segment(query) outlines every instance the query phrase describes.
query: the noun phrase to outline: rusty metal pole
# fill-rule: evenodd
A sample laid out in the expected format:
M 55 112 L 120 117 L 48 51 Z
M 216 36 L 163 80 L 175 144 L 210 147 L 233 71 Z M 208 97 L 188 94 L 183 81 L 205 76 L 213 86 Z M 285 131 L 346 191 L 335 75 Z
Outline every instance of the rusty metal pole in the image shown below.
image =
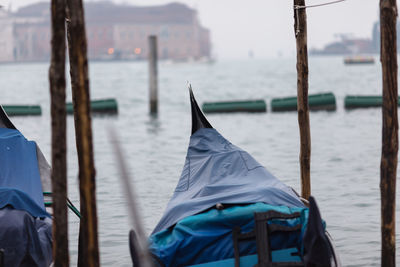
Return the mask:
M 78 152 L 79 174 L 80 200 L 82 218 L 81 218 L 78 254 L 78 266 L 91 267 L 95 267 L 99 266 L 99 250 L 98 245 L 97 214 L 95 188 L 95 172 L 93 151 L 90 106 L 89 81 L 87 53 L 87 45 L 85 28 L 84 13 L 82 0 L 67 0 L 67 15 L 68 19 L 67 28 L 71 79 L 73 103 L 77 152 Z
M 300 157 L 299 155 L 301 172 L 301 196 L 306 199 L 308 199 L 311 193 L 310 174 L 311 143 L 308 100 L 308 63 L 307 40 L 307 29 L 305 0 L 294 0 L 294 25 L 296 41 L 297 55 L 297 62 L 296 66 L 297 70 L 297 101 L 298 119 L 300 134 Z
M 51 23 L 52 34 L 51 45 L 51 63 L 49 71 L 50 90 L 51 98 L 51 115 L 52 137 L 52 170 L 51 174 L 52 182 L 53 222 L 52 230 L 53 234 L 53 258 L 54 266 L 69 266 L 68 229 L 68 217 L 66 201 L 67 197 L 67 174 L 66 145 L 66 111 L 65 100 L 66 96 L 65 65 L 66 44 L 65 39 L 65 0 L 51 0 Z
M 381 41 L 381 58 L 382 70 L 383 98 L 382 117 L 383 121 L 382 126 L 382 148 L 380 172 L 381 212 L 381 240 L 382 244 L 381 249 L 381 266 L 392 267 L 396 265 L 396 246 L 395 223 L 396 195 L 396 179 L 398 155 L 398 81 L 397 48 L 396 24 L 397 20 L 397 9 L 396 0 L 380 0 L 380 19 Z

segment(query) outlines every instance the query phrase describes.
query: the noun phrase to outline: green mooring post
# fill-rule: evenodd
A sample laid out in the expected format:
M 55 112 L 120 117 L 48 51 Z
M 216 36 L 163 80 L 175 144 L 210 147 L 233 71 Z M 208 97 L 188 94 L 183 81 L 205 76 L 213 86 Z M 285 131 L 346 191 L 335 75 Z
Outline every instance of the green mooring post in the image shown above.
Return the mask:
M 40 106 L 38 105 L 3 105 L 3 108 L 5 112 L 6 112 L 8 116 L 27 116 L 29 115 L 34 116 L 38 116 L 42 114 L 42 111 Z
M 315 111 L 319 110 L 332 111 L 336 110 L 336 101 L 335 97 L 333 93 L 323 93 L 310 95 L 308 97 L 309 110 Z M 271 108 L 273 112 L 292 111 L 297 111 L 297 97 L 283 97 L 281 98 L 275 98 L 271 100 Z
M 92 114 L 114 114 L 118 113 L 118 105 L 117 100 L 113 98 L 108 98 L 110 99 L 105 99 L 91 100 L 90 103 L 90 109 Z M 72 114 L 74 113 L 73 108 L 73 103 L 67 103 L 66 105 L 66 109 L 68 114 Z
M 203 112 L 206 113 L 221 113 L 226 112 L 224 113 L 233 112 L 266 112 L 267 110 L 267 106 L 264 100 L 249 100 L 245 101 L 236 101 L 214 102 L 207 102 L 203 103 L 202 108 Z
M 345 97 L 344 104 L 345 109 L 352 109 L 365 108 L 378 107 L 382 107 L 383 101 L 383 100 L 382 96 L 363 96 L 353 95 L 349 95 Z M 398 98 L 398 106 L 400 106 L 400 98 Z

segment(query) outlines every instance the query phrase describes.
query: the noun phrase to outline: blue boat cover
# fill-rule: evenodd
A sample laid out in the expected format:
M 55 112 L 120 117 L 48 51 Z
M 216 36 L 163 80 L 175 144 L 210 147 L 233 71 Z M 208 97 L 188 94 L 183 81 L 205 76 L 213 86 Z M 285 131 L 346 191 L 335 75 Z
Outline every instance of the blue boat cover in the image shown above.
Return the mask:
M 162 218 L 153 231 L 154 234 L 171 227 L 179 221 L 189 216 L 205 211 L 219 203 L 226 204 L 240 204 L 263 203 L 273 206 L 285 206 L 291 208 L 301 208 L 305 207 L 298 196 L 291 189 L 276 178 L 263 167 L 248 153 L 232 144 L 212 128 L 203 128 L 196 131 L 191 137 L 184 167 L 174 194 L 169 202 Z
M 50 218 L 35 218 L 25 211 L 13 209 L 9 207 L 6 207 L 0 210 L 0 249 L 3 249 L 4 253 L 3 260 L 3 266 L 34 267 L 32 266 L 41 267 L 50 266 L 52 259 L 52 223 Z
M 281 213 L 290 214 L 300 212 L 300 217 L 288 220 L 272 220 L 268 223 L 278 224 L 290 227 L 302 225 L 301 230 L 293 232 L 273 232 L 269 238 L 270 247 L 273 251 L 293 248 L 300 253 L 303 251 L 303 235 L 307 227 L 308 213 L 308 209 L 296 207 L 291 208 L 283 206 L 274 206 L 263 203 L 256 203 L 242 206 L 233 206 L 222 210 L 218 210 L 214 208 L 199 214 L 187 217 L 179 221 L 175 226 L 162 231 L 155 234 L 150 237 L 150 249 L 151 253 L 157 256 L 164 266 L 185 266 L 234 258 L 234 246 L 232 234 L 232 230 L 239 226 L 242 232 L 251 232 L 254 228 L 254 213 L 259 212 L 276 211 Z M 255 241 L 241 242 L 239 246 L 240 255 L 245 256 L 257 254 Z M 289 253 L 284 259 L 292 258 Z
M 0 128 L 0 209 L 9 206 L 19 210 L 23 210 L 35 217 L 50 217 L 45 209 L 41 182 L 36 151 L 36 143 L 32 141 L 28 141 L 19 131 L 14 129 Z

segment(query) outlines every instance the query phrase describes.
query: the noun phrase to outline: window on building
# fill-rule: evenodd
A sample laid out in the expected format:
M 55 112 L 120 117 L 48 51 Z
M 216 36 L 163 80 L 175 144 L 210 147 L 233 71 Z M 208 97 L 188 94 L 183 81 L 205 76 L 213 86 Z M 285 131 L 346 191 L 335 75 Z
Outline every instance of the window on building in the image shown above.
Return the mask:
M 160 38 L 164 39 L 168 39 L 169 35 L 169 31 L 167 26 L 163 26 L 160 31 Z

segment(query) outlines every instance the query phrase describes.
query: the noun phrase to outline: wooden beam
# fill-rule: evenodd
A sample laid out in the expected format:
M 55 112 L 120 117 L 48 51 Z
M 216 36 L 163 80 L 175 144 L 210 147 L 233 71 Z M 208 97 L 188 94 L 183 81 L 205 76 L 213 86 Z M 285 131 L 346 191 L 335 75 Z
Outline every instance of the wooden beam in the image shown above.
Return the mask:
M 153 114 L 157 114 L 158 112 L 158 66 L 157 43 L 157 36 L 152 35 L 148 37 L 149 55 L 148 53 L 149 69 L 149 91 L 150 109 L 150 113 Z
M 396 180 L 398 153 L 398 109 L 397 105 L 398 99 L 398 79 L 397 50 L 396 21 L 397 23 L 397 9 L 396 0 L 380 0 L 380 20 L 381 42 L 382 86 L 383 90 L 382 125 L 382 148 L 380 172 L 381 212 L 381 240 L 382 244 L 381 251 L 381 265 L 387 267 L 396 266 L 396 247 L 395 224 L 396 192 Z
M 51 175 L 52 181 L 53 223 L 52 227 L 53 239 L 53 258 L 54 266 L 69 266 L 68 229 L 68 215 L 66 202 L 67 196 L 67 172 L 66 149 L 66 111 L 65 102 L 66 94 L 65 89 L 66 85 L 65 76 L 65 53 L 66 49 L 65 34 L 65 0 L 51 0 L 51 27 L 52 31 L 51 48 L 51 63 L 49 71 L 51 102 L 52 151 L 52 170 Z
M 84 13 L 82 0 L 67 0 L 67 18 L 68 16 L 67 30 L 69 53 L 73 103 L 77 152 L 78 152 L 79 174 L 80 200 L 82 219 L 81 217 L 78 259 L 78 266 L 92 267 L 99 266 L 98 232 L 97 229 L 97 214 L 95 188 L 95 172 L 93 152 L 90 106 L 89 81 L 87 53 L 87 46 L 84 17 Z
M 306 199 L 308 199 L 311 193 L 310 174 L 311 141 L 309 116 L 308 95 L 308 62 L 307 39 L 307 27 L 305 1 L 303 0 L 294 0 L 294 25 L 296 41 L 297 55 L 297 62 L 296 66 L 297 70 L 297 101 L 298 119 L 300 134 L 300 157 L 299 155 L 301 174 L 301 196 Z

